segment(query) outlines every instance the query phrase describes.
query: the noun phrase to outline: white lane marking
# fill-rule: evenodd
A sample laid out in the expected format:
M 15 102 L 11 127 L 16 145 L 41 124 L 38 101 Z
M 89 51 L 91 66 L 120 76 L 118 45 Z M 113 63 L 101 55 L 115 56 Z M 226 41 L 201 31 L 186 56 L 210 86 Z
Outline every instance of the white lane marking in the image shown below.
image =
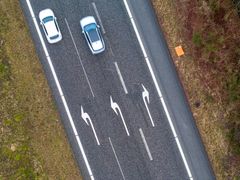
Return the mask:
M 125 180 L 125 177 L 122 169 L 119 161 L 116 153 L 114 148 L 110 137 L 109 136 L 109 141 L 113 152 L 118 165 L 122 176 L 124 180 Z
M 157 83 L 157 81 L 152 69 L 150 62 L 148 57 L 144 46 L 140 36 L 139 32 L 137 28 L 131 12 L 127 2 L 127 0 L 123 0 L 124 3 L 126 8 L 131 22 L 133 27 L 139 43 L 145 59 L 151 74 L 155 85 L 157 89 L 157 91 L 160 97 L 162 97 L 162 95 L 159 87 Z
M 85 69 L 83 65 L 83 63 L 78 50 L 74 39 L 69 25 L 67 20 L 65 17 L 65 22 L 67 26 L 69 32 L 74 45 L 75 49 L 77 53 L 77 55 L 79 59 L 81 65 L 85 76 L 91 92 L 93 97 L 95 97 L 94 92 L 93 94 L 93 89 L 92 88 L 88 77 Z
M 149 147 L 147 143 L 143 132 L 141 128 L 140 127 L 139 131 L 144 144 L 146 150 L 150 160 L 151 162 L 153 160 Z
M 106 41 L 110 50 L 110 54 L 111 52 L 112 56 L 115 56 L 113 52 L 113 50 L 110 42 L 108 38 L 107 37 L 106 35 L 105 37 Z
M 96 132 L 94 126 L 90 117 L 88 113 L 84 112 L 82 105 L 81 107 L 81 116 L 84 121 L 85 121 L 88 126 L 89 126 L 89 124 L 90 122 L 90 125 L 94 134 L 96 140 L 98 145 L 100 145 L 100 143 Z M 89 120 L 89 123 L 88 122 Z
M 179 150 L 184 163 L 186 169 L 189 177 L 189 179 L 193 179 L 192 174 L 190 170 L 189 166 L 184 153 L 183 152 L 182 148 L 180 143 L 177 143 L 178 136 L 177 138 L 175 127 L 174 127 L 170 116 L 167 108 L 163 99 L 162 94 L 154 73 L 151 65 L 147 54 L 141 38 L 138 30 L 134 20 L 128 4 L 127 0 L 123 0 L 125 6 L 129 17 L 134 30 L 138 40 L 139 44 L 144 56 L 146 63 L 148 67 L 154 83 L 155 87 L 156 88 L 161 101 L 164 107 L 165 112 L 167 116 L 168 121 L 170 125 L 172 132 L 174 136 Z
M 187 161 L 185 157 L 185 155 L 182 148 L 178 137 L 173 124 L 172 121 L 169 121 L 170 126 L 172 130 L 176 142 L 181 155 L 186 168 L 189 175 L 189 179 L 192 180 L 193 180 L 193 178 L 189 167 Z M 161 101 L 164 109 L 166 113 L 167 118 L 171 120 L 171 118 L 166 105 L 164 100 L 162 96 L 161 98 Z
M 148 102 L 149 105 L 150 102 L 149 97 L 149 93 L 143 84 L 142 85 L 142 86 L 144 90 L 142 93 L 143 100 L 146 108 L 151 122 L 153 127 L 155 127 L 155 125 L 150 112 L 149 109 L 148 104 L 147 106 L 146 98 Z
M 94 9 L 96 15 L 101 26 L 103 34 L 107 33 L 106 32 L 103 26 L 99 13 L 96 6 L 95 2 L 92 2 L 92 5 Z
M 113 56 L 115 56 L 112 49 L 110 42 L 109 44 L 109 48 L 112 55 Z
M 59 93 L 60 95 L 64 106 L 69 120 L 74 134 L 81 152 L 87 168 L 89 175 L 91 180 L 94 180 L 94 177 L 90 166 L 85 152 L 81 142 L 80 138 L 78 134 L 73 120 L 69 109 L 65 98 L 61 87 L 57 76 L 50 58 L 47 48 L 45 44 L 41 33 L 33 10 L 31 5 L 30 0 L 26 0 L 26 2 L 27 4 L 31 15 L 37 32 L 42 46 L 46 57 L 51 70 L 53 76 Z
M 121 118 L 125 129 L 128 136 L 130 136 L 128 129 L 123 116 L 121 110 L 119 106 L 116 102 L 113 102 L 111 95 L 110 98 L 111 107 L 118 116 L 118 110 L 120 114 L 120 116 Z
M 122 75 L 118 66 L 117 62 L 114 62 L 115 67 L 117 72 L 122 85 L 124 90 L 125 94 L 128 94 L 128 90 L 127 89 L 124 81 Z

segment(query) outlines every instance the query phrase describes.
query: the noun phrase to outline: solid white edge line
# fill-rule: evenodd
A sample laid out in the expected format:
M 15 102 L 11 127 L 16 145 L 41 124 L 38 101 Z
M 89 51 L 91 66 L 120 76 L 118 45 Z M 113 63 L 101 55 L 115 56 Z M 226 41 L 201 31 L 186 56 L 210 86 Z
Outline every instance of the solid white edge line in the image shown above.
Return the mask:
M 83 65 L 83 63 L 78 50 L 74 39 L 71 31 L 70 27 L 66 18 L 64 18 L 66 24 L 72 40 L 76 51 L 77 53 L 77 55 L 79 59 L 81 65 L 86 79 L 88 84 L 93 97 L 95 97 L 94 92 L 93 94 L 93 90 L 91 86 L 90 81 L 88 77 L 85 69 Z
M 127 89 L 124 81 L 122 75 L 118 66 L 117 62 L 114 62 L 115 67 L 117 71 L 119 78 L 123 87 L 125 94 L 128 94 L 128 90 Z
M 190 170 L 189 166 L 184 153 L 183 152 L 181 145 L 176 134 L 175 127 L 174 127 L 170 116 L 167 108 L 163 99 L 162 94 L 160 90 L 159 86 L 152 68 L 148 57 L 144 46 L 142 41 L 138 30 L 134 20 L 128 4 L 127 0 L 123 0 L 125 6 L 131 22 L 136 35 L 140 46 L 144 56 L 146 62 L 153 80 L 154 84 L 156 88 L 161 101 L 164 107 L 165 112 L 173 134 L 176 140 L 177 145 L 184 163 L 186 169 L 189 177 L 189 179 L 193 179 L 192 174 Z
M 124 177 L 123 170 L 122 169 L 119 161 L 116 153 L 114 148 L 110 137 L 108 138 L 113 152 L 118 165 L 122 176 L 124 180 L 125 180 L 125 175 Z
M 104 35 L 106 32 L 103 26 L 99 13 L 96 6 L 95 2 L 92 2 L 92 5 L 94 9 L 96 15 L 102 28 L 102 31 Z
M 53 76 L 63 103 L 68 117 L 73 131 L 77 141 L 84 160 L 90 176 L 91 180 L 94 180 L 94 177 L 90 166 L 88 161 L 83 147 L 78 134 L 75 126 L 70 112 L 68 106 L 58 79 L 49 55 L 47 48 L 45 44 L 41 33 L 36 19 L 31 5 L 30 0 L 26 0 L 26 2 L 27 4 L 31 15 L 37 32 L 42 46 L 47 59 L 49 65 Z
M 145 136 L 142 129 L 140 128 L 139 127 L 139 131 L 144 144 L 146 150 L 150 160 L 151 162 L 153 159 L 153 158 L 150 151 L 149 147 L 146 141 Z

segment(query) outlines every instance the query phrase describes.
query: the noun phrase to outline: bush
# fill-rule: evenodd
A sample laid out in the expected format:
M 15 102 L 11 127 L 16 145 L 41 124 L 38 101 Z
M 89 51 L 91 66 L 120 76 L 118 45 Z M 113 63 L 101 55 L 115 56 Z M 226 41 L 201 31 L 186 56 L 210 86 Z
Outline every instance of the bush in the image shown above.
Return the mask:
M 194 32 L 192 39 L 192 41 L 196 47 L 201 47 L 203 43 L 202 37 L 200 33 L 198 32 Z

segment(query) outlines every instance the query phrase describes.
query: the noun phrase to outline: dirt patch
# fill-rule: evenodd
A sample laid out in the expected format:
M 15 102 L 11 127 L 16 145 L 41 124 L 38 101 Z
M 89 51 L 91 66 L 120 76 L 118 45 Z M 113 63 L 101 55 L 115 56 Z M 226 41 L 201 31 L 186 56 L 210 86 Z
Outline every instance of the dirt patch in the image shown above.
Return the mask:
M 240 25 L 238 16 L 231 1 L 205 0 L 152 0 L 159 22 L 163 28 L 170 50 L 191 106 L 192 111 L 214 170 L 217 179 L 229 179 L 240 178 L 240 132 L 240 110 L 240 79 L 239 46 L 238 48 L 240 34 L 239 27 Z M 185 54 L 182 58 L 177 57 L 173 48 L 181 44 L 185 50 Z

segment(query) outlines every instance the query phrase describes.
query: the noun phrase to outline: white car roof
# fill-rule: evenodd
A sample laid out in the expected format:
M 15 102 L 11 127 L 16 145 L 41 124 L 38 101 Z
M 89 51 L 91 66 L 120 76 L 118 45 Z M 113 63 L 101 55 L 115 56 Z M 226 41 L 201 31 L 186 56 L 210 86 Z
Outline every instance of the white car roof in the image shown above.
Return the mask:
M 60 33 L 58 31 L 55 23 L 53 19 L 52 21 L 50 21 L 44 24 L 49 37 L 55 36 L 56 35 Z

